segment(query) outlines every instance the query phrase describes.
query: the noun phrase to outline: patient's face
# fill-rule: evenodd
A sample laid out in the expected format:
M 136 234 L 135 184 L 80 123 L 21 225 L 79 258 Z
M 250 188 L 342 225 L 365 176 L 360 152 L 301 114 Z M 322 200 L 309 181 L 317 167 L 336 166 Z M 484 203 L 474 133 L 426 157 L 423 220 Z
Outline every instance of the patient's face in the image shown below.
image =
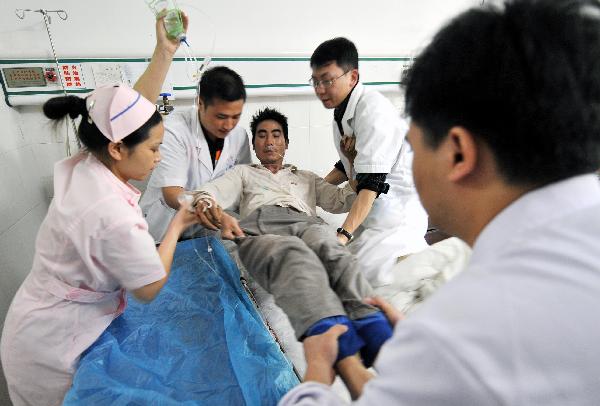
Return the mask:
M 260 122 L 257 126 L 254 142 L 254 147 L 256 155 L 262 165 L 273 164 L 282 164 L 284 155 L 287 148 L 287 144 L 285 138 L 281 125 L 277 122 L 273 120 L 267 120 Z

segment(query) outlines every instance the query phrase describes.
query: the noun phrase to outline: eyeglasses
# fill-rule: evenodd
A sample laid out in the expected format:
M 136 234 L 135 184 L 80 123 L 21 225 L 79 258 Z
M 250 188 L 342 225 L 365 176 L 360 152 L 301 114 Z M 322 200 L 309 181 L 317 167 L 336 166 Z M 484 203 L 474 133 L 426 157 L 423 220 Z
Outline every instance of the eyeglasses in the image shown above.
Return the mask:
M 332 79 L 318 80 L 313 79 L 315 78 L 310 78 L 308 81 L 309 84 L 316 89 L 317 88 L 321 85 L 326 89 L 331 87 L 337 79 L 341 78 L 342 77 L 351 71 L 349 70 L 344 72 L 344 73 L 337 77 Z

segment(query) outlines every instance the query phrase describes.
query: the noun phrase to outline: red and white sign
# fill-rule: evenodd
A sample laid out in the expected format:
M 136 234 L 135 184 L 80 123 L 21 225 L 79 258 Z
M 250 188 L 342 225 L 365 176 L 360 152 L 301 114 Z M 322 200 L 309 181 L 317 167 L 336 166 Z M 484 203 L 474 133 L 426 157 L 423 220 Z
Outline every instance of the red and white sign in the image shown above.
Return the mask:
M 83 74 L 81 64 L 60 64 L 61 73 L 66 88 L 85 88 L 85 83 L 83 79 Z

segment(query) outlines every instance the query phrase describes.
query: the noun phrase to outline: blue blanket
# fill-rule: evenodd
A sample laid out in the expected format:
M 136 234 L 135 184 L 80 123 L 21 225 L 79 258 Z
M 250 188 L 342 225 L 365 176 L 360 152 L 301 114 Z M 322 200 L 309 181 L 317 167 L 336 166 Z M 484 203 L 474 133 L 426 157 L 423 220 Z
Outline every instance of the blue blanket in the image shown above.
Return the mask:
M 239 271 L 219 241 L 211 237 L 179 242 L 168 282 L 154 301 L 144 306 L 130 297 L 125 313 L 114 321 L 92 346 L 83 354 L 71 388 L 63 405 L 273 405 L 299 382 L 290 365 L 270 335 L 239 281 Z

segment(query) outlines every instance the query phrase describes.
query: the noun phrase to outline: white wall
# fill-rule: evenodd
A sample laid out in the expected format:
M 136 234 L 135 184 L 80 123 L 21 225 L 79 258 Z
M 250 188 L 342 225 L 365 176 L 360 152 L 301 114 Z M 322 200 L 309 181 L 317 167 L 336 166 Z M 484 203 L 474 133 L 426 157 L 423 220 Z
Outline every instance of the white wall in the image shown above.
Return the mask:
M 281 56 L 310 55 L 315 47 L 325 39 L 340 35 L 347 36 L 357 43 L 362 56 L 390 56 L 409 53 L 426 42 L 430 35 L 444 21 L 466 7 L 478 4 L 476 0 L 347 0 L 343 2 L 329 3 L 313 0 L 300 1 L 280 0 L 230 0 L 226 3 L 215 1 L 179 0 L 179 5 L 191 17 L 189 36 L 195 50 L 202 53 L 209 49 L 212 36 L 216 33 L 216 54 L 221 56 L 244 55 Z M 99 2 L 67 0 L 4 0 L 0 6 L 0 58 L 44 57 L 50 55 L 47 35 L 39 15 L 28 13 L 23 21 L 15 17 L 14 8 L 38 9 L 65 9 L 70 17 L 63 21 L 56 17 L 52 17 L 52 28 L 57 52 L 63 57 L 93 56 L 97 57 L 142 56 L 150 55 L 153 45 L 153 17 L 142 0 L 107 0 Z
M 196 54 L 210 52 L 212 37 L 216 35 L 215 56 L 309 56 L 317 45 L 324 40 L 339 35 L 347 36 L 357 44 L 361 56 L 407 56 L 425 44 L 431 34 L 448 18 L 467 7 L 479 4 L 474 0 L 380 0 L 328 3 L 312 0 L 302 2 L 275 0 L 231 0 L 227 3 L 184 0 L 178 2 L 191 18 L 189 37 Z M 64 127 L 55 134 L 42 116 L 40 106 L 11 108 L 0 100 L 0 233 L 0 329 L 12 297 L 27 274 L 32 262 L 35 236 L 49 204 L 48 189 L 53 162 L 65 156 Z M 142 0 L 109 0 L 98 2 L 67 0 L 44 1 L 40 0 L 3 0 L 0 8 L 0 59 L 48 58 L 52 56 L 45 28 L 39 14 L 28 13 L 22 21 L 13 14 L 16 8 L 38 8 L 65 9 L 69 15 L 67 22 L 53 16 L 51 28 L 59 57 L 150 57 L 154 41 L 152 17 Z M 289 161 L 324 175 L 336 159 L 330 133 L 331 114 L 312 96 L 249 98 L 242 121 L 246 127 L 250 117 L 260 106 L 268 105 L 276 107 L 289 117 L 290 131 Z M 5 385 L 0 369 L 0 405 L 8 404 Z M 402 101 L 399 93 L 387 95 L 400 109 Z
M 1 101 L 0 106 L 1 139 L 0 146 L 0 326 L 3 325 L 5 313 L 16 290 L 27 274 L 32 262 L 34 242 L 38 227 L 46 213 L 48 204 L 45 185 L 46 177 L 51 174 L 51 163 L 63 156 L 64 143 L 52 137 L 45 128 L 47 120 L 43 120 L 35 107 L 17 111 L 10 109 Z M 0 370 L 0 405 L 9 404 Z

